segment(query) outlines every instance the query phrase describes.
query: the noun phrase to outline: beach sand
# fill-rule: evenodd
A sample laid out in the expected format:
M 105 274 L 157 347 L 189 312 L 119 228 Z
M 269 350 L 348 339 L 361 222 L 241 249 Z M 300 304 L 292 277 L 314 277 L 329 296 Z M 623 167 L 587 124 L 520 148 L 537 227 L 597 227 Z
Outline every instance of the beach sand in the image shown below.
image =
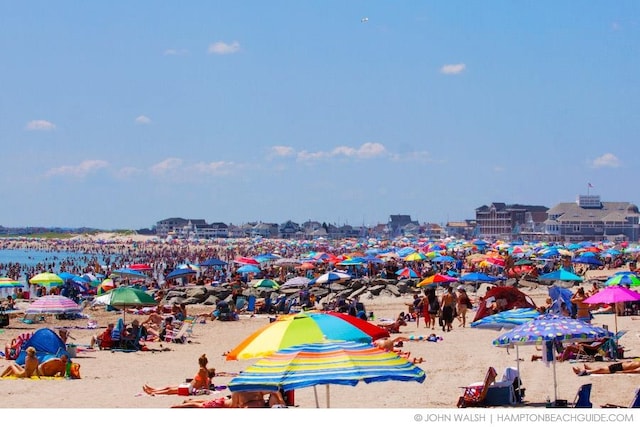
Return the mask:
M 243 316 L 237 322 L 210 321 L 195 325 L 189 344 L 149 343 L 151 349 L 169 348 L 171 350 L 127 353 L 104 350 L 80 351 L 74 360 L 81 364 L 81 380 L 0 380 L 0 384 L 4 397 L 0 402 L 2 408 L 167 408 L 184 400 L 183 396 L 150 396 L 142 393 L 143 384 L 159 387 L 179 384 L 196 374 L 198 357 L 205 353 L 209 359 L 209 366 L 220 372 L 237 373 L 256 360 L 226 361 L 223 353 L 233 348 L 251 333 L 269 322 L 267 315 Z M 330 407 L 335 408 L 454 408 L 464 386 L 483 379 L 489 366 L 494 366 L 500 378 L 506 367 L 516 367 L 516 351 L 495 347 L 492 342 L 501 332 L 458 327 L 455 320 L 453 331 L 446 333 L 437 329 L 433 331 L 444 339 L 438 342 L 414 341 L 406 342 L 404 348 L 411 356 L 425 359 L 419 366 L 426 371 L 427 378 L 424 383 L 400 382 L 361 383 L 355 387 L 330 385 Z M 640 382 L 640 375 L 619 374 L 576 377 L 571 368 L 577 364 L 564 362 L 557 364 L 558 398 L 572 401 L 581 384 L 593 383 L 591 399 L 595 407 L 608 403 L 627 405 Z M 547 397 L 553 398 L 553 370 L 541 361 L 531 362 L 531 355 L 541 353 L 533 346 L 524 346 L 519 349 L 522 384 L 526 389 L 524 406 L 544 406 Z M 2 346 L 19 334 L 43 327 L 68 326 L 77 345 L 89 345 L 91 335 L 103 330 L 107 323 L 118 318 L 118 314 L 100 309 L 84 309 L 91 318 L 98 321 L 99 330 L 86 329 L 87 320 L 62 321 L 49 318 L 37 325 L 26 325 L 15 319 L 0 335 L 0 342 Z M 410 301 L 409 295 L 402 297 L 379 297 L 363 301 L 376 317 L 393 319 Z M 619 342 L 626 348 L 625 358 L 640 356 L 639 319 L 631 317 L 618 317 L 618 329 L 628 331 Z M 301 408 L 316 408 L 314 388 L 304 388 L 295 391 L 295 405 Z M 418 329 L 415 322 L 409 322 L 400 335 L 427 335 L 432 332 L 421 324 Z M 538 303 L 543 302 L 548 292 L 544 285 L 535 289 L 521 288 Z M 614 316 L 609 313 L 595 316 L 594 324 L 614 326 Z M 188 306 L 189 314 L 211 312 L 211 306 Z M 326 387 L 317 387 L 320 407 L 326 407 Z M 215 385 L 225 385 L 231 380 L 230 376 L 217 376 L 214 380 Z M 126 314 L 127 322 L 145 316 Z M 229 390 L 221 390 L 217 395 L 225 395 Z M 2 369 L 10 362 L 0 361 Z M 607 361 L 593 364 L 606 365 Z

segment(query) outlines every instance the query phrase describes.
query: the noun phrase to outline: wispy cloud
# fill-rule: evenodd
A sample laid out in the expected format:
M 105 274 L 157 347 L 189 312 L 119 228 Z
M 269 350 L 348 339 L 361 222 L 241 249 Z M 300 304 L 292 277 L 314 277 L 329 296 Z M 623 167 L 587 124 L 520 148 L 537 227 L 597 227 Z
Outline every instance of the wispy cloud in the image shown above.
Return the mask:
M 364 159 L 383 156 L 389 154 L 383 144 L 372 142 L 363 143 L 360 147 L 339 146 L 329 151 L 318 151 L 314 152 L 304 151 L 297 152 L 297 159 L 300 161 L 308 161 L 319 160 L 329 158 L 344 157 L 351 158 Z
M 29 122 L 28 122 L 25 128 L 30 131 L 50 131 L 55 129 L 56 125 L 53 123 L 49 121 L 45 120 L 33 120 Z
M 109 166 L 108 162 L 101 160 L 86 160 L 77 165 L 69 165 L 53 168 L 46 172 L 45 176 L 73 176 L 82 178 L 93 172 L 100 170 Z
M 126 166 L 128 167 L 123 167 L 114 172 L 114 176 L 118 179 L 127 179 L 133 176 L 141 174 L 143 172 L 141 169 L 134 167 L 130 167 Z
M 206 174 L 215 175 L 226 175 L 231 173 L 237 166 L 234 162 L 216 161 L 217 162 L 204 163 L 200 163 L 196 164 L 194 168 L 198 172 Z
M 607 167 L 612 168 L 616 168 L 620 166 L 620 160 L 614 154 L 606 153 L 598 157 L 591 162 L 591 167 L 596 168 L 603 168 Z
M 466 68 L 466 66 L 463 62 L 459 64 L 447 64 L 442 66 L 440 70 L 441 74 L 454 75 L 459 74 L 463 72 Z
M 270 157 L 290 157 L 295 155 L 295 150 L 293 147 L 287 146 L 274 146 L 270 148 Z
M 216 54 L 220 55 L 231 54 L 238 52 L 240 50 L 240 46 L 239 42 L 235 41 L 229 44 L 224 42 L 216 42 L 209 45 L 208 52 L 210 54 Z
M 186 55 L 188 54 L 188 50 L 184 49 L 166 49 L 163 53 L 163 55 L 168 56 L 179 56 Z
M 164 174 L 177 169 L 181 167 L 183 163 L 183 160 L 178 158 L 168 158 L 150 167 L 152 173 L 159 175 Z
M 137 117 L 136 116 L 135 123 L 140 124 L 146 125 L 151 123 L 152 121 L 150 118 L 144 115 L 141 115 Z

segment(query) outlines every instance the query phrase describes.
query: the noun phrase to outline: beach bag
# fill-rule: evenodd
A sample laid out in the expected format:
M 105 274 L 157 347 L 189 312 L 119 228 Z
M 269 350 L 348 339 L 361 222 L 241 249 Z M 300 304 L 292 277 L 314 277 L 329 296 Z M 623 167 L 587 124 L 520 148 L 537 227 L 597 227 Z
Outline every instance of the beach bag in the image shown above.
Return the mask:
M 440 304 L 438 300 L 436 298 L 429 303 L 428 312 L 430 314 L 438 314 L 438 313 L 440 309 Z

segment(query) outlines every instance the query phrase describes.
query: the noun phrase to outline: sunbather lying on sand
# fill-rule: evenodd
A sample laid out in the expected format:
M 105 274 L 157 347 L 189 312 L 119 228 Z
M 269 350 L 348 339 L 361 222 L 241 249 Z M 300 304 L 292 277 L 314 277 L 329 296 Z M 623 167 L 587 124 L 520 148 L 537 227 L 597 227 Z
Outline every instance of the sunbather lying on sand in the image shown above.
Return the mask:
M 618 372 L 625 373 L 640 374 L 640 360 L 633 360 L 631 361 L 619 362 L 596 368 L 591 368 L 585 363 L 582 370 L 577 367 L 572 368 L 574 372 L 577 375 L 581 376 L 593 374 L 613 374 Z

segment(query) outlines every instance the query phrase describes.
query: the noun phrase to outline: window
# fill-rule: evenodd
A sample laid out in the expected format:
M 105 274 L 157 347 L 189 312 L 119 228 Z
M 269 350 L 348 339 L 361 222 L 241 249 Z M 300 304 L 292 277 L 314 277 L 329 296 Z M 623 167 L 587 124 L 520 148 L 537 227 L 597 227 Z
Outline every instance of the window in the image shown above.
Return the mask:
M 573 232 L 580 232 L 580 224 L 574 224 L 572 228 L 573 230 Z

